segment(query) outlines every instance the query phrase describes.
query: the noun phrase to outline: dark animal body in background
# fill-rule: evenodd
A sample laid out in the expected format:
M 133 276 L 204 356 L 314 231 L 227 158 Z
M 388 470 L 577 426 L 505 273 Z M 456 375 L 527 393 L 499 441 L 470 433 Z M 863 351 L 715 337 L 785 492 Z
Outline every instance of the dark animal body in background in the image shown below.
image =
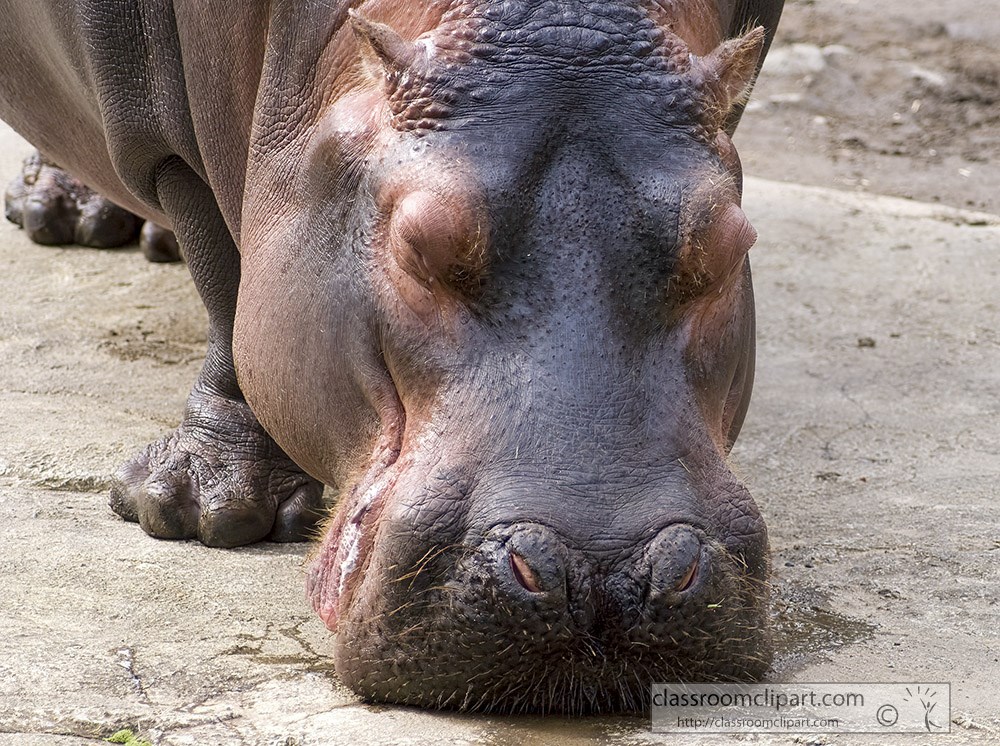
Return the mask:
M 766 530 L 756 505 L 725 462 L 749 403 L 754 357 L 753 299 L 747 254 L 756 236 L 740 207 L 743 177 L 730 137 L 780 14 L 782 2 L 635 1 L 359 3 L 62 2 L 1 0 L 0 115 L 40 149 L 46 170 L 57 164 L 121 207 L 173 230 L 210 316 L 209 349 L 180 426 L 123 467 L 112 490 L 112 508 L 156 537 L 197 539 L 214 546 L 307 538 L 323 518 L 322 482 L 341 493 L 309 575 L 309 598 L 335 636 L 336 669 L 352 688 L 372 699 L 446 707 L 580 712 L 643 708 L 652 680 L 758 678 L 768 667 Z M 14 215 L 56 238 L 70 238 L 45 205 L 60 204 L 67 187 L 55 176 L 18 182 Z

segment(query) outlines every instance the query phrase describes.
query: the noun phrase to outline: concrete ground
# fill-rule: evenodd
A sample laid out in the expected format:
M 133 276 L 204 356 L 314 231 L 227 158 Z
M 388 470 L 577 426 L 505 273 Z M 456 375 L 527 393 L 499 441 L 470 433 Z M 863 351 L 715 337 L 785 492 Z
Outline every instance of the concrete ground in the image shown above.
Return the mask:
M 35 247 L 11 224 L 0 229 L 0 746 L 92 744 L 125 727 L 156 744 L 659 743 L 641 718 L 509 718 L 466 716 L 361 704 L 339 685 L 326 656 L 331 640 L 303 598 L 305 547 L 268 544 L 229 551 L 151 539 L 113 515 L 105 504 L 109 476 L 121 460 L 174 425 L 202 354 L 204 315 L 182 266 L 148 265 L 135 249 L 108 251 Z M 906 737 L 905 743 L 986 743 L 1000 740 L 996 685 L 1000 678 L 1000 614 L 997 607 L 1000 547 L 995 494 L 1000 468 L 1000 218 L 894 199 L 748 180 L 745 205 L 762 238 L 753 252 L 759 314 L 758 376 L 753 405 L 734 459 L 762 507 L 770 528 L 776 589 L 774 614 L 780 650 L 773 681 L 951 681 L 952 737 Z M 871 736 L 734 737 L 738 743 L 869 744 Z M 27 146 L 0 125 L 0 181 L 12 177 Z

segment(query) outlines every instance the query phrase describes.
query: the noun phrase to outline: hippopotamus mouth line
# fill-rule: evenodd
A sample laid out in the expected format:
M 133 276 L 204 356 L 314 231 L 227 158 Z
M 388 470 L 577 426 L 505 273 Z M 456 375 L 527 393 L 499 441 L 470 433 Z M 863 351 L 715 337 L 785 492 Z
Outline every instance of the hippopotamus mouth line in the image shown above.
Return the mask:
M 371 465 L 352 490 L 330 527 L 310 570 L 308 589 L 317 613 L 331 631 L 336 631 L 338 620 L 349 605 L 354 591 L 360 584 L 360 578 L 354 583 L 355 576 L 364 572 L 369 560 L 386 498 L 393 491 L 399 471 L 397 467 L 401 449 L 382 442 L 371 460 Z M 329 552 L 330 547 L 335 547 L 335 551 Z
M 325 576 L 325 580 L 318 580 L 315 586 L 321 588 L 325 585 L 328 591 L 314 602 L 317 612 L 331 631 L 336 631 L 338 620 L 349 605 L 354 590 L 358 584 L 354 580 L 356 575 L 365 571 L 374 539 L 372 532 L 377 529 L 378 518 L 385 503 L 384 496 L 390 491 L 393 480 L 391 475 L 383 474 L 381 479 L 362 494 L 356 505 L 339 527 L 334 525 L 325 544 L 335 543 L 337 548 L 331 560 L 324 560 L 321 554 L 316 560 L 310 573 Z
M 335 560 L 336 568 L 339 574 L 338 591 L 338 597 L 343 595 L 348 577 L 357 567 L 361 552 L 361 541 L 365 534 L 364 530 L 366 521 L 380 494 L 386 491 L 387 484 L 391 479 L 391 475 L 384 473 L 381 477 L 359 498 L 350 518 L 346 522 L 342 530 L 340 538 L 340 546 Z M 383 501 L 379 501 L 380 508 Z
M 315 556 L 310 571 L 307 591 L 317 612 L 331 631 L 336 631 L 338 619 L 349 606 L 355 589 L 359 586 L 371 554 L 383 509 L 401 471 L 400 464 L 407 419 L 397 386 L 388 370 L 389 378 L 381 392 L 373 401 L 382 423 L 382 431 L 368 460 L 368 467 L 357 480 L 343 504 L 339 506 L 322 542 L 319 554 Z

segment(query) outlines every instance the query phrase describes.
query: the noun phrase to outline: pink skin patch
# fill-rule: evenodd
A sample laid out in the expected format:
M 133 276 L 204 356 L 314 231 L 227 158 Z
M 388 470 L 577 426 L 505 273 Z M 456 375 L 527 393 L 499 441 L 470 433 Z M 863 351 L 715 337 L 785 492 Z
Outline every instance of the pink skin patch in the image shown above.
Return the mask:
M 308 592 L 317 613 L 331 631 L 336 631 L 338 619 L 358 582 L 357 574 L 363 571 L 375 537 L 375 526 L 385 502 L 385 496 L 390 492 L 395 481 L 395 474 L 380 468 L 381 474 L 363 490 L 360 484 L 353 494 L 360 494 L 349 510 L 343 512 L 327 533 L 309 574 Z
M 403 416 L 398 400 L 393 397 L 393 405 L 384 406 L 383 422 L 387 423 L 383 437 L 371 460 L 372 465 L 355 486 L 326 532 L 319 550 L 311 565 L 307 581 L 307 593 L 315 610 L 331 631 L 336 631 L 338 620 L 360 580 L 356 575 L 363 573 L 375 538 L 375 529 L 388 495 L 392 491 L 399 473 L 397 466 L 400 453 Z

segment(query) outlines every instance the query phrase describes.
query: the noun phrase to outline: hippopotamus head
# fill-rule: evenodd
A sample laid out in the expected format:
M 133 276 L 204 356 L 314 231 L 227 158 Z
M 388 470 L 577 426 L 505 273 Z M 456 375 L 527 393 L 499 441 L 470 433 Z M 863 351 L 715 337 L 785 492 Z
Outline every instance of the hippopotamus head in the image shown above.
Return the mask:
M 291 457 L 342 494 L 311 567 L 308 586 L 313 605 L 335 635 L 335 666 L 348 685 L 371 699 L 460 708 L 590 711 L 641 708 L 654 680 L 757 678 L 770 662 L 765 629 L 767 538 L 759 510 L 725 461 L 749 402 L 754 356 L 753 300 L 747 254 L 756 236 L 740 207 L 742 171 L 723 124 L 752 82 L 764 37 L 760 28 L 698 56 L 635 3 L 568 4 L 507 2 L 457 5 L 416 35 L 354 15 L 334 61 L 360 57 L 319 100 L 309 123 L 260 184 L 248 177 L 236 351 L 241 384 L 255 413 Z M 272 126 L 272 141 L 292 136 Z

